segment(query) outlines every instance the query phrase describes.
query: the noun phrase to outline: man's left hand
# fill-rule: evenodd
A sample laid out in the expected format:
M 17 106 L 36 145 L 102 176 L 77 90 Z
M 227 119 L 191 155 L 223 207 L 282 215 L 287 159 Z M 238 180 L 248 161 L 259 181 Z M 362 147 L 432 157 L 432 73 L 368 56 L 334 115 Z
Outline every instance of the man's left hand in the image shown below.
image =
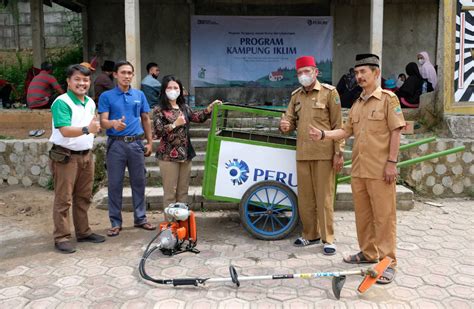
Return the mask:
M 341 154 L 334 154 L 333 159 L 333 167 L 336 172 L 340 172 L 342 170 L 344 161 L 343 159 L 343 155 Z
M 387 162 L 385 166 L 384 173 L 384 181 L 388 184 L 390 184 L 396 180 L 398 173 L 396 165 L 396 163 L 388 162 Z
M 151 155 L 152 151 L 152 143 L 149 143 L 144 145 L 145 149 L 144 156 L 147 157 Z

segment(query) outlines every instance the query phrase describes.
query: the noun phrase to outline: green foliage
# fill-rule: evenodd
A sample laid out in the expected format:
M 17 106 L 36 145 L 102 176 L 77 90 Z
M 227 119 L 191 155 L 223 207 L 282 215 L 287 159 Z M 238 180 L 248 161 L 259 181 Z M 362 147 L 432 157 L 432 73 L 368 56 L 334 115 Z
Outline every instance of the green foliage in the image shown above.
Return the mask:
M 82 62 L 82 49 L 78 46 L 76 47 L 62 48 L 53 53 L 48 57 L 48 61 L 53 64 L 53 74 L 58 81 L 61 85 L 65 84 L 66 80 L 66 70 L 68 66 L 72 64 L 76 64 Z
M 98 144 L 95 149 L 94 151 L 95 157 L 95 170 L 94 174 L 93 193 L 95 193 L 99 190 L 101 186 L 103 186 L 106 180 L 106 170 L 105 166 L 106 158 L 106 153 L 105 144 Z
M 48 181 L 45 188 L 48 190 L 53 191 L 54 189 L 54 180 L 52 176 L 51 175 L 48 179 Z
M 4 79 L 15 86 L 16 92 L 12 92 L 13 99 L 18 101 L 24 90 L 24 81 L 26 77 L 26 73 L 32 65 L 32 60 L 31 56 L 25 56 L 18 52 L 16 52 L 15 55 L 16 60 L 13 64 L 8 64 L 4 62 L 0 65 L 0 78 Z

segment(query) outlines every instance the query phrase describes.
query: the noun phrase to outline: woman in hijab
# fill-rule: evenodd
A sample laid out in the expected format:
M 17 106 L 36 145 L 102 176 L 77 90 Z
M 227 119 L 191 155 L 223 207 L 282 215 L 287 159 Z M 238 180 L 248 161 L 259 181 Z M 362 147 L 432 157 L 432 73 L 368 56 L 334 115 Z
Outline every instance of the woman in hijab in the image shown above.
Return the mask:
M 413 62 L 407 64 L 406 68 L 406 72 L 408 77 L 401 87 L 395 92 L 400 99 L 400 103 L 402 104 L 402 107 L 416 107 L 419 103 L 419 99 L 422 92 L 422 86 L 424 81 L 419 71 L 417 64 Z
M 425 79 L 430 83 L 431 83 L 433 89 L 435 89 L 437 84 L 437 74 L 435 69 L 433 65 L 430 61 L 428 53 L 425 51 L 421 51 L 417 56 L 417 57 L 419 64 L 419 69 L 421 76 Z

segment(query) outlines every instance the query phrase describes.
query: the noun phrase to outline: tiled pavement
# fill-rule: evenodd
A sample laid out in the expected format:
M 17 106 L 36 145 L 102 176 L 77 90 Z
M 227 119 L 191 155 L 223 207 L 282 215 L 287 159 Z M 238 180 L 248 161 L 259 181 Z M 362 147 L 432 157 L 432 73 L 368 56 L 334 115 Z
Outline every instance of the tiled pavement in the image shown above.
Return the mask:
M 79 251 L 71 255 L 63 255 L 53 252 L 49 236 L 26 236 L 18 238 L 20 244 L 14 249 L 11 241 L 0 241 L 0 249 L 9 254 L 0 254 L 0 308 L 235 308 L 474 308 L 474 202 L 460 199 L 439 201 L 444 207 L 436 207 L 417 202 L 414 210 L 398 212 L 398 251 L 399 265 L 395 282 L 390 285 L 373 287 L 365 294 L 359 294 L 355 291 L 362 277 L 349 276 L 338 302 L 331 293 L 331 280 L 327 278 L 308 280 L 278 280 L 242 282 L 239 289 L 230 284 L 209 284 L 204 287 L 183 287 L 153 286 L 142 281 L 138 276 L 137 267 L 142 251 L 153 234 L 137 229 L 125 229 L 119 237 L 109 239 L 103 244 L 78 244 Z M 241 276 L 281 273 L 325 271 L 351 269 L 341 261 L 342 255 L 356 252 L 357 246 L 353 212 L 341 211 L 336 213 L 336 230 L 338 254 L 332 257 L 322 256 L 320 246 L 298 249 L 291 246 L 292 239 L 269 242 L 252 239 L 241 227 L 236 213 L 220 212 L 199 214 L 198 225 L 200 255 L 187 253 L 173 257 L 167 257 L 155 254 L 147 265 L 148 272 L 157 277 L 228 276 L 228 264 L 234 265 Z M 37 248 L 30 254 L 29 247 Z

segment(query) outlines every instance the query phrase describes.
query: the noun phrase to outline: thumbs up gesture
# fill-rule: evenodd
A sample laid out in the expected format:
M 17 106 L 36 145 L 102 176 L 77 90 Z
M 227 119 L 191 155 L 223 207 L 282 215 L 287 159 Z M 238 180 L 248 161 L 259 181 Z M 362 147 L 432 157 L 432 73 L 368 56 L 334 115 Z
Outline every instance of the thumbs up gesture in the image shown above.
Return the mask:
M 113 128 L 118 131 L 121 131 L 125 129 L 127 125 L 126 126 L 125 120 L 125 116 L 122 116 L 121 119 L 115 120 L 113 122 Z
M 176 127 L 181 126 L 186 124 L 186 120 L 183 113 L 182 112 L 181 110 L 177 119 L 176 119 L 174 123 Z
M 97 117 L 97 115 L 95 115 L 93 119 L 91 121 L 88 126 L 89 132 L 94 134 L 100 132 L 101 126 L 100 128 L 100 123 Z
M 280 122 L 280 130 L 284 133 L 288 132 L 290 129 L 290 123 L 287 119 L 285 115 L 286 114 L 282 114 L 282 116 Z

